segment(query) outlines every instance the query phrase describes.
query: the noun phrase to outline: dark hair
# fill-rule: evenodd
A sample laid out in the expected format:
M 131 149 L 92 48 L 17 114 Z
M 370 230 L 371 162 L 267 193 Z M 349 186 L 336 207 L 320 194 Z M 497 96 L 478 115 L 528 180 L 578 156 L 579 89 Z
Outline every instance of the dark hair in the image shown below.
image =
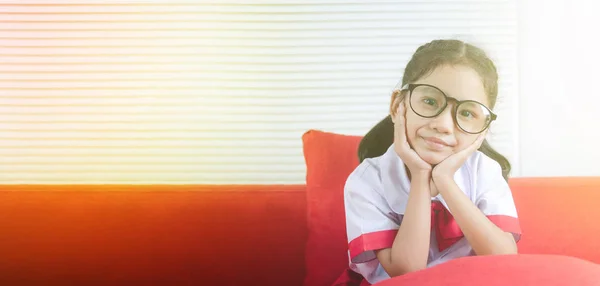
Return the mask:
M 496 102 L 498 91 L 498 76 L 496 68 L 494 64 L 485 53 L 484 51 L 470 44 L 457 40 L 434 40 L 418 48 L 405 68 L 401 86 L 403 86 L 408 83 L 414 82 L 430 73 L 439 66 L 446 65 L 463 65 L 471 67 L 478 73 L 482 80 L 490 104 L 489 108 L 493 109 Z M 390 114 L 370 130 L 363 138 L 360 143 L 358 150 L 358 155 L 360 163 L 367 158 L 382 156 L 393 143 L 394 126 Z M 502 155 L 493 149 L 485 139 L 478 150 L 499 163 L 502 169 L 502 174 L 506 181 L 511 169 L 510 162 Z

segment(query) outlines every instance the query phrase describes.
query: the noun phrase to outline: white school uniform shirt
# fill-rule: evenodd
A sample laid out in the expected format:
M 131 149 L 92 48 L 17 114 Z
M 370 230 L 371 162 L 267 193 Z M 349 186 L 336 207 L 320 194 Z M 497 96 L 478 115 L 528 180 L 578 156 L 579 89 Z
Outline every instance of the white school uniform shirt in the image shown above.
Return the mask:
M 374 158 L 366 159 L 351 173 L 346 182 L 344 190 L 346 225 L 349 248 L 350 269 L 362 275 L 370 285 L 389 278 L 373 251 L 391 247 L 402 220 L 407 203 L 410 185 L 404 164 L 391 145 L 384 155 Z M 476 150 L 454 175 L 455 182 L 464 193 L 491 221 L 506 232 L 511 232 L 518 242 L 521 233 L 517 213 L 510 188 L 502 175 L 501 167 L 497 162 Z M 455 258 L 474 255 L 471 247 L 453 218 L 443 197 L 439 194 L 432 198 L 432 226 L 427 268 Z

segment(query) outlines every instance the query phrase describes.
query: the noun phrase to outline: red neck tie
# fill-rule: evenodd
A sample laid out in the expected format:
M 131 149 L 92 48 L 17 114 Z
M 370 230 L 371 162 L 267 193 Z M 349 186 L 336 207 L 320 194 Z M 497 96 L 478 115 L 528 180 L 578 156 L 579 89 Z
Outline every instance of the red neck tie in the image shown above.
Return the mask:
M 434 201 L 431 205 L 432 212 L 431 213 L 431 227 L 435 230 L 436 234 L 436 238 L 438 246 L 440 252 L 444 250 L 452 245 L 458 241 L 464 236 L 460 228 L 454 219 L 451 213 L 446 209 L 442 203 L 438 201 Z

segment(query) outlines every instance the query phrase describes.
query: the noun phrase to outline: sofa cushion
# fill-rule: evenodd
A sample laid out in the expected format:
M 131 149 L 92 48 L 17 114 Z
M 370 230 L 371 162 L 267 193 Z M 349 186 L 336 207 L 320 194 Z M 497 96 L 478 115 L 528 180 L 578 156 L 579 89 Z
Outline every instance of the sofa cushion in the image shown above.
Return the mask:
M 433 267 L 389 279 L 376 284 L 378 286 L 418 285 L 422 286 L 445 285 L 449 286 L 458 285 L 465 286 L 476 285 L 499 286 L 510 285 L 519 286 L 540 285 L 551 286 L 576 285 L 585 286 L 598 285 L 600 278 L 600 265 L 574 257 L 551 255 L 502 255 L 498 256 L 474 256 L 455 259 Z
M 306 275 L 304 284 L 312 286 L 331 285 L 348 267 L 348 246 L 345 227 L 345 217 L 343 197 L 344 185 L 348 176 L 358 165 L 358 158 L 357 154 L 358 146 L 362 137 L 358 136 L 351 136 L 325 132 L 314 130 L 310 130 L 303 135 L 303 148 L 307 171 L 306 183 L 308 236 L 306 247 Z

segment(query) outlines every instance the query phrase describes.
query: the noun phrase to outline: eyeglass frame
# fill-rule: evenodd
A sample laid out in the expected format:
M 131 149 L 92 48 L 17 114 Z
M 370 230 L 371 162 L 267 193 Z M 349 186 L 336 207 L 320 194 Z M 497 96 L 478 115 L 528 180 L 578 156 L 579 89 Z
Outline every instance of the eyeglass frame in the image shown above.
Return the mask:
M 409 104 L 413 112 L 419 116 L 425 118 L 434 118 L 440 115 L 448 106 L 449 101 L 455 102 L 455 105 L 452 111 L 452 117 L 454 124 L 458 127 L 464 132 L 470 134 L 479 134 L 483 132 L 488 129 L 492 122 L 497 119 L 497 115 L 491 111 L 488 107 L 481 103 L 477 101 L 473 100 L 464 100 L 462 101 L 455 98 L 449 96 L 437 87 L 429 84 L 414 84 L 410 83 L 403 86 L 400 91 L 409 90 Z M 485 126 L 481 131 L 475 133 L 467 131 L 460 126 L 457 121 L 456 116 L 459 105 L 466 102 L 474 102 L 482 106 L 487 109 L 490 114 L 491 119 Z M 420 86 L 425 86 L 433 88 L 439 91 L 445 98 L 445 104 L 438 113 L 432 116 L 424 116 L 414 110 L 410 98 L 412 95 L 413 90 Z

